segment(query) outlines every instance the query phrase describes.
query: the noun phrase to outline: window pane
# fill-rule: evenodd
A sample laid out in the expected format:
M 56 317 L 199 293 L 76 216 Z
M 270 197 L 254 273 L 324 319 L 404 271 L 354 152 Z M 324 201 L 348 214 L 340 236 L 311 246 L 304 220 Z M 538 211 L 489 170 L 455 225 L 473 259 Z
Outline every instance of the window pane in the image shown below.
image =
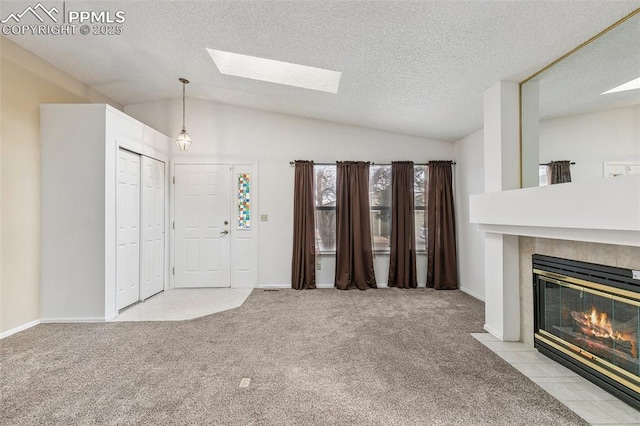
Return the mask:
M 425 190 L 428 177 L 426 171 L 426 166 L 414 166 L 414 204 L 416 207 L 421 206 L 425 206 L 426 204 Z
M 372 208 L 370 217 L 372 232 L 372 239 L 374 250 L 390 250 L 391 221 L 389 208 L 379 208 Z
M 334 251 L 336 244 L 336 213 L 335 209 L 331 209 L 327 210 L 316 210 L 316 235 L 317 247 L 322 251 Z
M 391 166 L 370 166 L 370 178 L 369 187 L 371 207 L 380 206 L 390 207 L 391 203 Z
M 336 201 L 336 183 L 337 169 L 335 165 L 314 165 L 315 181 L 316 226 L 316 237 L 317 247 L 322 251 L 335 251 L 336 229 L 335 225 L 336 213 L 335 209 Z
M 547 173 L 548 169 L 546 165 L 542 165 L 540 166 L 539 167 L 539 186 L 545 186 L 549 185 L 549 177 Z
M 319 165 L 314 166 L 315 178 L 315 187 L 316 191 L 315 196 L 315 200 L 316 206 L 335 206 L 336 196 L 336 180 L 337 170 L 335 165 Z
M 426 245 L 427 229 L 425 221 L 425 210 L 416 210 L 414 214 L 415 219 L 416 245 L 416 250 L 426 250 Z

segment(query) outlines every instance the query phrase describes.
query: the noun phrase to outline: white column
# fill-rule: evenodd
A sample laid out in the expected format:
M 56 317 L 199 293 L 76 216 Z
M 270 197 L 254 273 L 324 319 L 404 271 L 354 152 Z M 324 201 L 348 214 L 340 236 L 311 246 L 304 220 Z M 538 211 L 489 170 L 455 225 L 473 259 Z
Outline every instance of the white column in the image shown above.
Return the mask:
M 490 88 L 484 94 L 484 162 L 485 192 L 496 192 L 520 188 L 519 119 L 519 88 L 517 83 L 500 81 Z M 485 241 L 485 330 L 505 341 L 518 341 L 520 328 L 519 295 L 519 282 L 518 237 L 491 233 L 486 233 Z

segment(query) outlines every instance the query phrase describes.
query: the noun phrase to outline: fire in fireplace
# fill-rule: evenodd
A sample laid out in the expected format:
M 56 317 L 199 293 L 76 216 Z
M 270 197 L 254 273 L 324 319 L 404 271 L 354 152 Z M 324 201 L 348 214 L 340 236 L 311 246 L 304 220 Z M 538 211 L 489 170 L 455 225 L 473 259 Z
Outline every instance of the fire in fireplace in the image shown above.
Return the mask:
M 541 352 L 563 364 L 636 407 L 640 409 L 640 360 L 638 354 L 638 343 L 640 336 L 640 281 L 634 279 L 631 270 L 550 257 L 534 254 L 533 258 L 534 274 L 534 299 L 535 345 Z
M 570 314 L 576 324 L 577 328 L 583 336 L 578 338 L 591 350 L 595 352 L 604 352 L 621 357 L 630 357 L 633 359 L 638 359 L 637 346 L 637 339 L 638 317 L 634 318 L 624 323 L 618 322 L 614 325 L 611 319 L 608 317 L 606 312 L 598 312 L 594 306 L 590 312 L 581 312 L 571 311 Z

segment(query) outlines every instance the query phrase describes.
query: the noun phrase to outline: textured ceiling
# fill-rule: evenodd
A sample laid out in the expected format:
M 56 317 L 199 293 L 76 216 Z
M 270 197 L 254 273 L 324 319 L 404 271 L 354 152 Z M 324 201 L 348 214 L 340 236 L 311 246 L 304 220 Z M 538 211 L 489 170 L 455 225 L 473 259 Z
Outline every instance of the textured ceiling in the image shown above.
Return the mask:
M 603 95 L 603 92 L 640 77 L 640 14 L 636 14 L 610 31 L 537 76 L 525 84 L 538 84 L 540 117 L 544 119 L 640 104 L 640 90 L 635 90 Z
M 640 6 L 640 0 L 576 1 L 290 1 L 247 1 L 66 1 L 66 7 L 78 10 L 123 10 L 127 13 L 122 35 L 114 36 L 6 36 L 15 42 L 120 103 L 126 105 L 181 96 L 180 76 L 191 79 L 186 95 L 191 97 L 446 140 L 456 140 L 482 127 L 482 93 L 500 79 L 520 81 Z M 343 72 L 339 91 L 336 95 L 221 75 L 213 64 L 205 48 L 217 49 Z M 9 13 L 18 12 L 37 1 L 23 2 L 1 1 L 0 10 L 3 20 Z M 62 2 L 41 0 L 45 6 L 62 6 Z

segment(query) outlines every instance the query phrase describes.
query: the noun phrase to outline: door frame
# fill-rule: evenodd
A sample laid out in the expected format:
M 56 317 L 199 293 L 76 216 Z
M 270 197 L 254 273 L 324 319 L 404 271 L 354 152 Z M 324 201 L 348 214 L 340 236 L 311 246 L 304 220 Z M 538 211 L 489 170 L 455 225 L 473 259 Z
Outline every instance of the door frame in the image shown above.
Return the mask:
M 258 286 L 258 269 L 259 265 L 258 256 L 259 246 L 258 242 L 260 217 L 259 210 L 258 162 L 237 162 L 210 157 L 201 157 L 197 158 L 186 157 L 174 159 L 170 162 L 169 191 L 170 216 L 168 224 L 170 236 L 169 288 L 175 289 L 175 276 L 174 272 L 175 262 L 175 231 L 172 225 L 175 220 L 175 166 L 199 165 L 228 166 L 231 174 L 229 193 L 231 197 L 230 208 L 230 233 L 231 237 L 230 256 L 230 288 L 253 288 Z M 239 230 L 235 225 L 237 218 L 236 210 L 237 206 L 235 186 L 238 173 L 251 173 L 251 230 Z M 250 266 L 248 271 L 240 271 L 235 267 L 240 261 L 239 246 L 247 237 L 250 241 Z

